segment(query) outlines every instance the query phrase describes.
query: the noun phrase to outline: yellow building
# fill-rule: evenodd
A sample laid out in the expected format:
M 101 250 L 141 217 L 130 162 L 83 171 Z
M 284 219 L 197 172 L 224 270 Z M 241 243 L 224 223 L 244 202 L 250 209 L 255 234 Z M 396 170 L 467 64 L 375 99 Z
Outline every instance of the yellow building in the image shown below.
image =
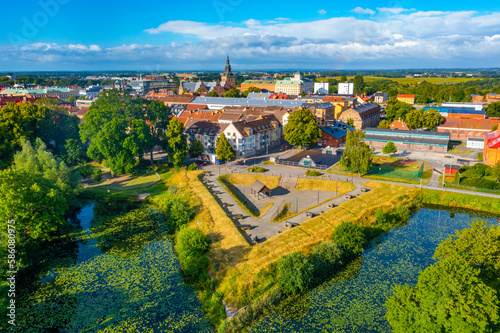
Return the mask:
M 415 95 L 409 95 L 399 94 L 398 93 L 397 98 L 398 101 L 413 105 L 415 102 Z
M 263 90 L 263 89 L 271 92 L 275 92 L 276 82 L 275 80 L 246 80 L 241 84 L 240 91 L 243 92 L 247 90 L 251 87 L 259 88 L 259 89 Z

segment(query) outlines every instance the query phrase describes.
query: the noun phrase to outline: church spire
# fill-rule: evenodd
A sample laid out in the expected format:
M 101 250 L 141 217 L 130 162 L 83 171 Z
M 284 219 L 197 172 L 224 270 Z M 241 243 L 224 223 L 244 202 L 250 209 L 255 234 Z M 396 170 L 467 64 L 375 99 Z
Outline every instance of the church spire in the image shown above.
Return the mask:
M 227 58 L 225 70 L 225 75 L 228 76 L 232 74 L 231 71 L 231 69 L 229 57 L 227 54 Z

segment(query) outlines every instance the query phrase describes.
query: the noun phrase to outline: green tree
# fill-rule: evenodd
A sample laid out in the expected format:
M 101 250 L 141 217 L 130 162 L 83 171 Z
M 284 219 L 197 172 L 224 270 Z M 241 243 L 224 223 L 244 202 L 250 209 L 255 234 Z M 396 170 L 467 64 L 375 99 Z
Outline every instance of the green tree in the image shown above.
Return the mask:
M 284 133 L 285 139 L 291 144 L 295 146 L 303 146 L 315 143 L 321 139 L 321 130 L 317 125 L 316 120 L 313 114 L 307 109 L 299 109 L 291 114 L 288 118 L 288 121 L 284 128 Z
M 339 82 L 342 83 L 347 82 L 348 81 L 346 76 L 344 75 L 341 77 Z
M 438 125 L 444 120 L 443 116 L 435 109 L 431 108 L 424 112 L 422 122 L 423 126 L 428 128 L 430 130 L 436 130 Z
M 342 156 L 340 162 L 343 167 L 348 169 L 359 174 L 366 174 L 371 164 L 371 157 L 373 153 L 373 149 L 368 146 L 363 140 L 365 136 L 363 130 L 357 130 L 348 133 L 346 139 L 345 148 Z
M 220 137 L 217 141 L 216 149 L 215 152 L 218 160 L 223 161 L 227 161 L 232 159 L 235 158 L 235 152 L 234 150 L 227 139 L 223 131 L 220 135 Z
M 499 182 L 500 182 L 500 161 L 499 163 L 498 161 L 492 169 L 491 174 L 496 181 Z
M 383 148 L 382 150 L 384 154 L 392 154 L 397 152 L 397 148 L 395 144 L 391 141 L 389 141 Z
M 386 303 L 387 311 L 386 317 L 395 331 L 408 332 L 497 332 L 500 327 L 498 289 L 498 275 L 500 271 L 500 228 L 486 225 L 485 221 L 474 221 L 470 228 L 459 231 L 439 245 L 433 257 L 439 260 L 420 274 L 417 285 L 413 288 L 406 285 L 394 287 L 394 296 L 389 297 Z
M 201 155 L 205 150 L 203 144 L 198 140 L 196 139 L 192 141 L 192 142 L 188 152 L 191 157 L 197 157 Z
M 14 153 L 20 149 L 24 138 L 32 141 L 35 139 L 37 134 L 38 122 L 45 118 L 46 108 L 41 106 L 25 103 L 19 104 L 9 103 L 1 109 L 0 114 L 0 168 L 5 168 L 11 163 Z
M 219 97 L 219 94 L 218 93 L 214 91 L 211 91 L 207 94 L 211 97 Z
M 365 86 L 364 81 L 364 79 L 362 75 L 356 75 L 353 80 L 354 86 L 354 93 L 356 94 L 360 94 L 362 93 Z
M 354 127 L 354 120 L 352 118 L 349 118 L 346 120 L 346 124 L 352 127 Z
M 490 104 L 489 104 L 486 110 L 487 117 L 491 118 L 492 117 L 500 117 L 500 102 L 494 102 Z
M 239 90 L 234 88 L 227 91 L 222 94 L 222 97 L 230 98 L 234 98 L 239 96 Z
M 380 121 L 380 122 L 378 126 L 378 128 L 386 129 L 390 128 L 390 127 L 387 120 L 384 120 Z
M 257 93 L 261 92 L 261 89 L 256 87 L 251 87 L 245 91 L 241 93 L 241 97 L 245 97 L 245 98 L 247 97 L 249 93 L 253 92 Z
M 195 212 L 189 205 L 189 203 L 183 199 L 177 198 L 176 200 L 172 200 L 171 204 L 169 206 L 169 215 L 173 222 L 174 226 L 178 229 L 183 225 L 187 224 L 194 216 Z
M 388 103 L 386 108 L 385 110 L 387 119 L 391 122 L 395 120 L 401 119 L 404 120 L 406 119 L 406 114 L 411 111 L 416 109 L 411 105 L 403 102 L 398 101 L 395 99 L 391 99 Z
M 69 98 L 68 96 L 67 102 L 72 103 L 73 103 L 77 100 L 76 99 L 74 96 L 70 96 Z
M 106 159 L 113 174 L 120 174 L 131 171 L 143 156 L 146 149 L 152 146 L 154 142 L 151 126 L 157 126 L 151 111 L 148 107 L 150 102 L 144 99 L 134 99 L 126 92 L 115 90 L 108 90 L 101 93 L 98 99 L 94 101 L 85 115 L 84 120 L 80 127 L 80 134 L 82 142 L 89 143 L 87 154 L 90 158 L 99 160 Z M 164 109 L 161 103 L 151 102 L 154 108 Z M 161 135 L 162 131 L 158 129 L 157 134 Z M 168 115 L 162 115 L 165 119 Z M 150 126 L 145 122 L 149 122 Z
M 277 263 L 279 278 L 279 284 L 285 293 L 295 295 L 307 290 L 310 286 L 313 280 L 313 276 L 314 266 L 301 252 L 294 252 L 280 258 Z
M 75 165 L 81 162 L 84 151 L 83 146 L 79 140 L 73 139 L 68 139 L 64 147 L 64 156 L 63 158 L 68 165 Z
M 64 147 L 68 139 L 79 139 L 79 127 L 80 119 L 75 115 L 69 115 L 67 111 L 64 108 L 50 102 L 53 99 L 49 99 L 49 102 L 45 103 L 46 110 L 45 117 L 38 122 L 37 129 L 38 136 L 46 143 L 46 145 L 51 147 L 56 155 L 62 154 L 64 151 Z
M 405 120 L 406 124 L 409 129 L 414 129 L 422 127 L 423 118 L 422 113 L 418 110 L 414 109 L 409 111 L 406 115 Z
M 358 225 L 351 222 L 343 222 L 335 228 L 332 235 L 332 239 L 344 252 L 348 257 L 353 257 L 359 255 L 363 252 L 366 241 L 366 239 L 361 226 Z
M 183 123 L 176 119 L 170 120 L 170 122 L 165 133 L 166 141 L 166 150 L 168 154 L 169 161 L 177 166 L 181 163 L 185 161 L 189 149 L 187 141 L 187 137 L 184 133 L 184 128 Z
M 92 179 L 97 182 L 100 182 L 102 179 L 102 169 L 100 168 L 95 168 L 92 175 Z

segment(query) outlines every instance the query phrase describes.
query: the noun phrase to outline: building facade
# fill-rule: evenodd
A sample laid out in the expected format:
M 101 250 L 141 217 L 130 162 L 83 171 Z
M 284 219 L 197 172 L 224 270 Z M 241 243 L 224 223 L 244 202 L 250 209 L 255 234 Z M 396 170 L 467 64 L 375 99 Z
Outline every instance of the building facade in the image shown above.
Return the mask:
M 353 95 L 354 91 L 354 83 L 344 82 L 346 83 L 338 83 L 338 94 L 341 95 Z
M 449 133 L 452 140 L 465 141 L 469 138 L 483 138 L 485 134 L 491 132 L 493 128 L 494 128 L 500 124 L 500 118 L 482 119 L 458 118 L 452 117 L 448 117 L 438 126 L 437 131 L 441 133 Z
M 377 126 L 380 121 L 380 108 L 375 104 L 371 103 L 367 103 L 350 108 L 340 114 L 338 120 L 342 121 L 347 123 L 348 119 L 352 119 L 354 122 L 354 127 L 357 129 L 363 129 L 367 127 L 372 127 Z
M 327 147 L 338 147 L 345 143 L 346 139 L 347 133 L 354 131 L 354 128 L 350 126 L 343 122 L 333 121 L 330 126 L 325 126 L 321 127 L 321 138 L 319 142 L 318 141 L 318 146 Z
M 483 153 L 483 157 L 485 165 L 493 166 L 500 162 L 500 131 L 496 130 L 495 132 L 487 133 L 485 136 L 485 143 Z
M 314 85 L 314 94 L 328 94 L 329 92 L 329 83 L 327 82 L 315 82 Z
M 398 93 L 397 98 L 398 101 L 413 105 L 415 102 L 415 95 L 405 94 L 399 94 Z

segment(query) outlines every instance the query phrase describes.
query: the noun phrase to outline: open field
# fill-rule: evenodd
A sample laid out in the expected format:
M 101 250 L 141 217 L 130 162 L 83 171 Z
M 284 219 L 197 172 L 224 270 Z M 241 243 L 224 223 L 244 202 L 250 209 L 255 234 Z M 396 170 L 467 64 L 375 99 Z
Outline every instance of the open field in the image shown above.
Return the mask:
M 370 225 L 375 223 L 374 214 L 377 209 L 381 207 L 388 211 L 397 205 L 415 200 L 419 195 L 419 190 L 395 185 L 367 181 L 366 185 L 373 190 L 328 211 L 303 223 L 298 227 L 286 231 L 274 237 L 263 243 L 259 243 L 251 248 L 242 261 L 229 270 L 226 275 L 220 282 L 219 290 L 224 293 L 226 302 L 232 305 L 243 306 L 256 297 L 260 296 L 256 289 L 262 290 L 262 282 L 255 279 L 259 273 L 268 269 L 270 264 L 275 262 L 284 255 L 297 251 L 308 253 L 320 242 L 329 238 L 334 229 L 343 221 L 352 221 L 361 225 Z
M 258 180 L 265 184 L 268 188 L 272 189 L 278 187 L 280 178 L 279 176 L 271 176 L 256 174 L 231 173 L 226 174 L 226 178 L 231 184 L 238 185 L 242 185 L 251 186 L 257 180 Z
M 422 77 L 414 78 L 390 78 L 370 76 L 364 76 L 364 82 L 371 82 L 379 80 L 389 80 L 397 82 L 401 85 L 406 85 L 404 84 L 412 85 L 416 85 L 424 81 L 434 84 L 440 84 L 444 83 L 448 84 L 453 83 L 459 83 L 471 81 L 478 80 L 478 78 L 444 78 L 432 77 L 420 78 Z M 329 79 L 333 79 L 340 80 L 341 77 L 332 77 L 328 78 L 321 78 L 317 81 L 326 81 Z M 348 76 L 347 79 L 352 80 L 355 76 Z

